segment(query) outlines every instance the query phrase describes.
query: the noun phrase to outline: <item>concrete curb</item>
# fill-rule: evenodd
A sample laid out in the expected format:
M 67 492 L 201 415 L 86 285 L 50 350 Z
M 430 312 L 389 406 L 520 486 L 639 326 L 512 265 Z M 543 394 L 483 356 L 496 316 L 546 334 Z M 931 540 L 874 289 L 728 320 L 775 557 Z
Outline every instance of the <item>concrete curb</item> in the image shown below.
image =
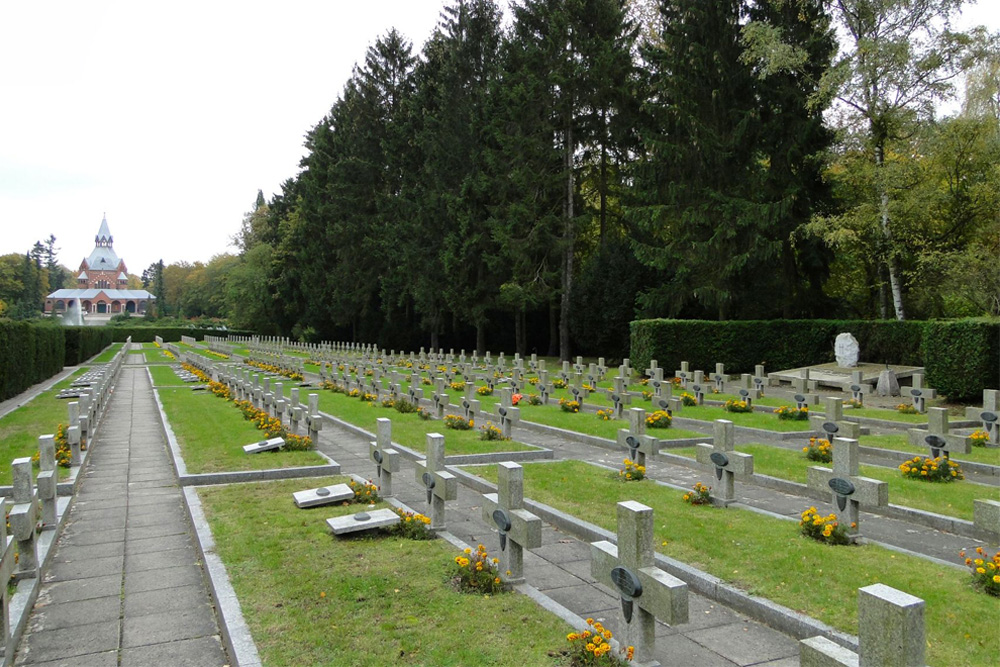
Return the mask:
M 916 456 L 928 456 L 930 452 L 925 452 L 921 454 L 910 453 L 897 450 L 886 449 L 864 446 L 859 446 L 859 452 L 860 454 L 884 458 L 901 463 L 912 459 Z M 967 461 L 956 457 L 951 457 L 954 461 L 960 464 L 964 471 L 991 477 L 1000 477 L 1000 466 Z
M 198 549 L 202 556 L 205 576 L 211 596 L 216 606 L 220 630 L 225 647 L 235 667 L 261 667 L 262 663 L 251 634 L 243 616 L 240 604 L 221 559 L 216 552 L 213 537 L 195 488 L 189 487 L 182 490 L 188 515 L 195 530 Z
M 523 420 L 517 425 L 528 430 L 563 438 L 567 440 L 587 445 L 599 447 L 613 451 L 620 451 L 617 443 L 612 440 L 534 422 Z M 699 438 L 667 439 L 658 439 L 659 448 L 672 448 L 690 446 L 700 443 L 712 444 L 714 441 L 712 436 L 706 436 Z
M 485 454 L 445 455 L 445 465 L 472 465 L 494 463 L 505 461 L 525 462 L 545 460 L 554 458 L 554 452 L 550 449 L 533 446 L 533 450 L 510 452 L 496 452 Z M 324 412 L 320 412 L 321 417 L 333 424 L 346 430 L 360 437 L 375 441 L 376 435 L 362 428 Z M 426 457 L 417 451 L 397 443 L 393 442 L 391 446 L 409 460 L 422 460 Z
M 725 605 L 788 635 L 801 639 L 819 635 L 826 637 L 841 646 L 858 651 L 857 637 L 846 634 L 812 618 L 766 599 L 748 594 L 724 582 L 720 579 L 676 560 L 656 553 L 656 562 L 659 567 L 687 583 L 694 592 Z M 525 498 L 524 507 L 562 531 L 586 542 L 606 540 L 617 544 L 616 536 L 610 532 L 545 504 Z M 462 483 L 480 493 L 496 493 L 496 486 L 462 470 L 449 469 Z

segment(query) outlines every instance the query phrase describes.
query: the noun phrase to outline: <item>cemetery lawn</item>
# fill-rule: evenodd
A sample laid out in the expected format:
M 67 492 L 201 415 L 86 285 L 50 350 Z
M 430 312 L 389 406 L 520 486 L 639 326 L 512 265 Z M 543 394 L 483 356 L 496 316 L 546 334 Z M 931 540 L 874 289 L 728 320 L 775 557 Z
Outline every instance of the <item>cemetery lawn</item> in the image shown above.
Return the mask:
M 783 406 L 795 407 L 795 400 L 788 398 L 781 398 L 768 396 L 766 394 L 760 398 L 754 399 L 752 404 L 776 408 Z M 717 394 L 706 392 L 705 397 L 705 401 L 712 401 L 743 400 L 734 394 L 721 393 Z M 686 390 L 676 389 L 674 395 L 679 396 L 681 392 L 687 391 L 687 393 L 692 393 L 690 389 Z
M 313 451 L 274 451 L 249 455 L 243 452 L 242 446 L 263 440 L 265 435 L 245 419 L 232 402 L 223 400 L 207 391 L 194 392 L 189 388 L 158 390 L 163 408 L 180 447 L 188 472 L 193 474 L 219 472 L 255 470 L 317 465 L 326 465 L 326 460 Z
M 198 488 L 220 557 L 223 561 L 264 664 L 274 667 L 305 665 L 518 665 L 557 664 L 546 653 L 564 649 L 568 625 L 517 592 L 489 597 L 462 594 L 454 590 L 447 579 L 458 550 L 441 539 L 418 541 L 372 532 L 356 537 L 334 538 L 324 520 L 366 509 L 363 505 L 329 506 L 299 511 L 289 495 L 307 487 L 346 481 L 341 477 Z
M 930 455 L 929 447 L 925 446 L 916 446 L 911 444 L 907 435 L 899 434 L 885 434 L 879 435 L 860 436 L 859 444 L 863 446 L 886 449 L 917 454 L 925 457 Z M 957 462 L 967 461 L 991 465 L 1000 466 L 1000 448 L 977 447 L 973 446 L 968 454 L 955 454 L 952 458 Z
M 845 418 L 856 417 L 865 417 L 889 421 L 903 422 L 909 424 L 926 424 L 928 420 L 927 414 L 907 414 L 901 413 L 893 409 L 879 408 L 849 408 L 845 406 L 843 413 Z M 910 403 L 908 401 L 901 399 L 901 403 Z M 933 407 L 930 401 L 927 402 L 928 407 Z
M 780 420 L 777 415 L 766 413 L 753 412 L 747 413 L 737 413 L 727 412 L 722 406 L 703 406 L 686 406 L 680 411 L 675 413 L 673 417 L 702 420 L 712 422 L 718 419 L 723 419 L 731 421 L 737 426 L 781 432 L 811 431 L 808 421 Z
M 426 452 L 426 434 L 436 432 L 445 436 L 446 455 L 462 455 L 537 450 L 533 446 L 514 441 L 480 441 L 479 422 L 474 429 L 462 431 L 446 428 L 444 422 L 436 419 L 423 420 L 415 413 L 403 414 L 391 408 L 384 408 L 377 404 L 372 404 L 340 394 L 320 389 L 319 394 L 320 410 L 368 431 L 374 433 L 377 418 L 384 417 L 392 419 L 392 441 L 419 452 Z M 456 405 L 453 410 L 446 410 L 445 414 L 456 414 L 461 411 Z
M 555 427 L 612 440 L 616 440 L 619 429 L 629 429 L 628 419 L 603 420 L 594 413 L 571 413 L 562 411 L 558 406 L 535 406 L 525 405 L 521 410 L 520 415 L 522 420 Z M 704 433 L 672 427 L 664 429 L 646 428 L 646 434 L 665 440 L 695 438 L 705 438 Z
M 73 380 L 87 371 L 87 367 L 82 367 L 67 378 L 7 415 L 0 419 L 0 484 L 7 485 L 12 484 L 12 472 L 10 464 L 14 459 L 33 455 L 38 452 L 38 436 L 55 433 L 59 424 L 68 422 L 68 404 L 78 399 L 55 399 L 59 390 L 69 387 Z M 70 469 L 57 466 L 60 478 L 68 477 Z M 35 463 L 35 474 L 39 470 Z
M 115 355 L 120 351 L 124 344 L 122 343 L 113 343 L 93 359 L 90 363 L 105 363 L 110 362 Z
M 145 351 L 144 356 L 146 363 L 177 363 L 177 359 L 172 359 L 165 354 L 164 350 L 160 350 L 153 348 L 155 349 Z
M 174 371 L 172 366 L 162 365 L 147 366 L 152 378 L 155 387 L 168 386 L 195 386 L 199 383 L 186 383 L 181 380 Z M 180 365 L 173 362 L 179 367 Z
M 995 599 L 971 589 L 969 571 L 949 568 L 874 545 L 834 547 L 800 536 L 798 523 L 768 517 L 747 511 L 687 505 L 677 490 L 647 482 L 621 483 L 613 472 L 575 460 L 542 465 L 524 464 L 525 497 L 553 506 L 609 530 L 616 531 L 614 503 L 632 499 L 654 508 L 656 550 L 722 579 L 754 595 L 762 596 L 822 621 L 852 635 L 857 635 L 857 588 L 880 582 L 924 599 L 928 665 L 1000 665 L 1000 644 L 996 640 L 996 628 L 1000 626 L 1000 606 Z M 477 466 L 464 469 L 496 483 L 496 466 Z M 530 568 L 526 572 L 530 584 Z
M 969 520 L 973 520 L 973 499 L 997 498 L 999 488 L 982 485 L 960 480 L 952 483 L 932 483 L 903 477 L 898 469 L 866 465 L 861 464 L 859 468 L 860 475 L 889 483 L 889 503 Z M 754 469 L 757 473 L 805 484 L 807 480 L 807 470 L 811 465 L 831 468 L 833 464 L 826 464 L 808 460 L 801 452 L 762 444 L 737 445 L 735 450 L 754 455 Z M 669 449 L 669 452 L 694 459 L 696 448 Z

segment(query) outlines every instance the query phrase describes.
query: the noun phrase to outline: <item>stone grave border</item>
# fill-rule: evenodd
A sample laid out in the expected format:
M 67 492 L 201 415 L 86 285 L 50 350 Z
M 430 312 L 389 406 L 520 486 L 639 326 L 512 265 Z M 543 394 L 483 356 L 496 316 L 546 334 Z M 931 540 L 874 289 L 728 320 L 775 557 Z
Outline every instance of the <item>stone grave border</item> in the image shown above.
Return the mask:
M 524 429 L 558 437 L 584 444 L 614 451 L 622 451 L 616 440 L 604 438 L 567 429 L 542 424 L 522 419 L 518 424 Z M 704 442 L 712 443 L 713 436 L 706 436 L 697 438 L 667 439 L 657 439 L 657 446 L 661 449 L 677 448 L 691 446 Z
M 856 651 L 858 644 L 858 636 L 849 635 L 813 618 L 761 597 L 748 594 L 712 575 L 657 552 L 655 556 L 655 565 L 688 584 L 692 592 L 715 601 L 797 639 L 806 639 L 812 636 L 821 635 L 843 647 Z M 617 538 L 614 533 L 544 504 L 525 497 L 524 508 L 560 530 L 584 542 L 595 542 L 605 540 L 617 545 Z M 497 493 L 495 485 L 462 470 L 451 469 L 462 484 L 480 493 Z M 667 484 L 663 484 L 672 488 L 680 488 Z
M 863 507 L 861 511 L 883 516 L 950 533 L 958 536 L 979 539 L 989 539 L 972 521 L 890 503 L 887 507 Z M 785 493 L 826 503 L 830 501 L 829 492 L 820 492 L 804 484 L 755 472 L 751 475 L 736 474 L 737 481 L 775 490 Z M 706 467 L 700 464 L 694 459 L 661 451 L 658 455 L 660 460 L 691 469 L 708 473 Z M 984 487 L 988 489 L 996 487 Z
M 329 463 L 325 465 L 305 466 L 286 468 L 278 468 L 244 471 L 205 473 L 188 473 L 178 444 L 162 405 L 157 388 L 153 385 L 152 390 L 156 401 L 160 425 L 167 442 L 173 468 L 178 478 L 180 487 L 260 481 L 328 476 L 340 474 L 341 467 L 337 462 L 317 449 L 312 450 Z
M 516 462 L 554 459 L 554 453 L 551 449 L 530 445 L 535 451 L 498 452 L 481 454 L 454 454 L 445 456 L 445 466 L 497 463 L 503 461 L 512 461 Z M 327 421 L 369 441 L 377 440 L 376 434 L 332 415 L 321 411 L 320 416 Z M 408 459 L 413 461 L 426 459 L 424 454 L 393 441 L 391 447 Z
M 815 435 L 815 431 L 811 430 L 799 431 L 775 431 L 743 426 L 734 423 L 734 430 L 736 434 L 749 435 L 765 437 L 776 440 L 793 440 L 808 439 L 811 435 Z M 686 418 L 677 414 L 673 415 L 673 425 L 689 428 L 698 425 L 706 425 L 711 426 L 715 420 L 705 420 Z M 697 442 L 704 442 L 702 439 Z

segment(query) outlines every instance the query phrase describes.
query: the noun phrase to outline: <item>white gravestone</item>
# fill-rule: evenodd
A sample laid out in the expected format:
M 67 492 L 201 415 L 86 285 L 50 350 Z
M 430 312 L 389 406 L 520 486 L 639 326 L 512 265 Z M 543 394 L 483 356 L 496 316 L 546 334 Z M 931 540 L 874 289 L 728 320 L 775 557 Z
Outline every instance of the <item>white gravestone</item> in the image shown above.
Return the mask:
M 346 484 L 338 484 L 334 485 L 306 490 L 293 493 L 293 498 L 295 503 L 298 508 L 306 508 L 349 500 L 354 498 L 355 494 L 353 490 Z
M 860 350 L 858 342 L 851 333 L 839 333 L 835 340 L 835 356 L 838 366 L 844 368 L 852 368 L 857 366 Z

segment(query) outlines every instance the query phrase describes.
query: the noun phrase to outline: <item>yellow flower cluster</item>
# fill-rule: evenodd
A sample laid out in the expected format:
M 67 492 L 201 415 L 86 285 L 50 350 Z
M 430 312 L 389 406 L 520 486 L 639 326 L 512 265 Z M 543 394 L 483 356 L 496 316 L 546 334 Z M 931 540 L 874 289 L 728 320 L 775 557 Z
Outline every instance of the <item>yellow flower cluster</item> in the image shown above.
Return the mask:
M 595 415 L 600 419 L 606 421 L 613 419 L 614 411 L 611 409 L 599 409 Z
M 981 430 L 975 430 L 969 437 L 973 446 L 985 446 L 989 439 L 989 435 L 987 431 Z
M 820 515 L 815 507 L 810 507 L 801 513 L 800 526 L 802 534 L 822 542 L 833 544 L 846 544 L 850 541 L 845 531 L 839 524 L 836 514 L 832 513 L 827 516 Z
M 724 405 L 724 409 L 728 412 L 737 413 L 748 413 L 752 411 L 752 407 L 744 400 L 729 399 Z
M 977 547 L 975 551 L 978 557 L 974 558 L 966 557 L 965 549 L 959 552 L 959 556 L 965 559 L 965 563 L 970 569 L 974 588 L 990 595 L 1000 597 L 1000 551 L 996 552 L 990 559 L 982 547 Z
M 600 623 L 589 617 L 586 621 L 588 628 L 580 632 L 570 632 L 566 637 L 571 645 L 571 656 L 572 664 L 584 664 L 615 665 L 620 664 L 617 659 L 611 658 L 607 662 L 599 660 L 612 650 L 610 642 L 614 635 Z M 620 650 L 626 660 L 631 661 L 634 655 L 634 647 L 629 646 Z
M 788 406 L 781 406 L 773 411 L 778 416 L 779 420 L 796 420 L 803 421 L 808 419 L 809 415 L 808 407 L 804 406 L 800 408 Z
M 348 487 L 354 492 L 353 502 L 359 504 L 373 504 L 379 502 L 380 498 L 378 492 L 378 488 L 371 480 L 361 483 L 354 480 L 348 480 Z
M 219 382 L 211 381 L 208 385 L 210 392 L 216 396 L 229 400 L 232 400 L 232 393 L 227 385 Z
M 559 405 L 562 411 L 572 413 L 579 413 L 580 409 L 580 404 L 578 401 L 561 398 L 559 401 Z
M 618 472 L 619 478 L 623 481 L 640 481 L 645 478 L 646 468 L 633 462 L 630 459 L 626 458 L 622 460 L 624 467 Z
M 464 391 L 465 387 L 465 381 L 458 381 L 450 383 L 450 388 L 455 391 Z
M 466 419 L 460 416 L 450 414 L 445 416 L 444 422 L 447 428 L 458 430 L 469 430 L 474 428 L 474 419 Z
M 806 455 L 807 459 L 820 462 L 828 463 L 832 461 L 832 450 L 831 445 L 828 439 L 815 437 L 810 437 L 809 445 L 801 449 Z
M 672 418 L 666 411 L 661 410 L 657 410 L 648 415 L 645 420 L 648 428 L 667 428 L 671 426 Z
M 214 357 L 226 360 L 230 359 L 230 355 L 229 355 L 211 350 L 206 350 L 206 354 Z
M 896 406 L 897 412 L 901 414 L 918 414 L 918 411 L 915 406 L 911 403 L 901 403 Z
M 196 367 L 190 364 L 186 363 L 182 363 L 181 367 L 185 370 L 194 375 L 202 382 L 207 383 L 211 380 L 209 376 L 202 371 Z
M 918 456 L 899 465 L 899 469 L 904 477 L 926 481 L 949 482 L 964 479 L 960 466 L 946 457 L 942 456 L 935 458 L 924 458 Z
M 683 495 L 682 499 L 689 504 L 697 505 L 710 504 L 711 502 L 711 491 L 712 487 L 705 485 L 698 481 L 693 487 L 693 492 L 690 492 Z
M 480 427 L 481 434 L 480 435 L 480 440 L 491 441 L 497 441 L 505 439 L 500 428 L 492 424 L 486 424 Z
M 484 385 L 477 388 L 476 391 L 477 395 L 484 396 L 488 396 L 493 394 L 493 389 L 488 385 Z
M 696 398 L 691 394 L 687 392 L 682 392 L 680 396 L 683 406 L 695 406 L 697 403 Z
M 282 368 L 277 365 L 254 361 L 247 359 L 245 363 L 253 367 L 269 372 L 281 375 L 295 381 L 303 381 L 303 375 L 291 369 Z
M 454 561 L 457 566 L 456 581 L 461 591 L 487 595 L 500 593 L 504 591 L 504 587 L 496 569 L 498 559 L 490 559 L 484 546 L 480 543 L 474 551 L 470 548 L 464 549 L 463 553 L 455 557 Z

